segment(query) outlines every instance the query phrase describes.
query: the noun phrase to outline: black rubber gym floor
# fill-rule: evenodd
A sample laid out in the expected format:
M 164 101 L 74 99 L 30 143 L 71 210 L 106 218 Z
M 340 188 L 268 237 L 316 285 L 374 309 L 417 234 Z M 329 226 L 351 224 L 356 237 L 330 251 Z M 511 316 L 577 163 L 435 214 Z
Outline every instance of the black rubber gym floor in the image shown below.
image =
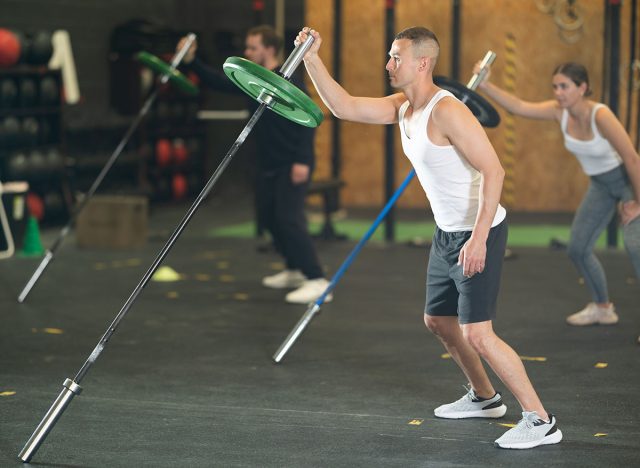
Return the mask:
M 587 303 L 586 292 L 565 253 L 541 248 L 517 248 L 517 257 L 505 263 L 496 331 L 519 352 L 547 409 L 556 414 L 565 438 L 561 444 L 523 451 L 499 450 L 492 442 L 521 417 L 515 399 L 495 380 L 509 408 L 503 420 L 441 420 L 434 417 L 432 408 L 463 396 L 465 379 L 422 323 L 426 250 L 404 245 L 367 244 L 339 284 L 336 293 L 278 366 L 270 358 L 306 309 L 283 303 L 284 292 L 261 288 L 260 278 L 275 271 L 277 255 L 257 252 L 255 240 L 210 238 L 204 234 L 213 222 L 222 223 L 217 206 L 206 205 L 164 262 L 182 275 L 181 281 L 149 284 L 82 383 L 83 393 L 75 398 L 31 462 L 33 466 L 84 467 L 123 466 L 317 467 L 592 466 L 622 467 L 640 466 L 640 347 L 635 342 L 640 331 L 639 287 L 624 251 L 599 252 L 609 275 L 611 294 L 621 318 L 618 326 L 574 328 L 565 325 L 564 318 Z M 146 248 L 132 251 L 79 250 L 70 237 L 24 305 L 15 299 L 39 260 L 15 257 L 0 262 L 0 466 L 20 466 L 17 455 L 61 389 L 64 378 L 73 378 L 152 261 L 183 212 L 180 207 L 152 216 L 152 236 Z M 318 242 L 320 256 L 330 272 L 335 272 L 357 241 Z

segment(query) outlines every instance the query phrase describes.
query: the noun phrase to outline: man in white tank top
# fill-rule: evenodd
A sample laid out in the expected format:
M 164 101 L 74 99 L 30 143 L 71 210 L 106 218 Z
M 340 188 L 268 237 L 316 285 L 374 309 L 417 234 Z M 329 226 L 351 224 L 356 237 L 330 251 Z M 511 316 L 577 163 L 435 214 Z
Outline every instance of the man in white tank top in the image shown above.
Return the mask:
M 504 173 L 497 156 L 483 129 L 468 108 L 449 93 L 435 86 L 432 75 L 439 52 L 439 44 L 434 34 L 425 28 L 415 27 L 403 31 L 397 35 L 391 47 L 386 67 L 391 85 L 402 92 L 380 98 L 353 97 L 331 77 L 318 54 L 322 39 L 316 31 L 304 28 L 295 40 L 298 45 L 310 34 L 316 39 L 304 58 L 306 69 L 323 101 L 336 117 L 354 122 L 388 124 L 399 122 L 404 148 L 431 203 L 437 228 L 430 254 L 427 278 L 427 303 L 425 309 L 425 324 L 442 342 L 471 384 L 468 393 L 455 402 L 438 407 L 434 412 L 437 417 L 453 419 L 476 417 L 499 418 L 505 414 L 506 407 L 490 381 L 481 359 L 485 360 L 521 404 L 523 419 L 495 442 L 498 447 L 522 449 L 561 442 L 562 436 L 554 416 L 546 411 L 536 393 L 516 352 L 495 334 L 492 328 L 507 232 L 504 209 L 499 205 Z

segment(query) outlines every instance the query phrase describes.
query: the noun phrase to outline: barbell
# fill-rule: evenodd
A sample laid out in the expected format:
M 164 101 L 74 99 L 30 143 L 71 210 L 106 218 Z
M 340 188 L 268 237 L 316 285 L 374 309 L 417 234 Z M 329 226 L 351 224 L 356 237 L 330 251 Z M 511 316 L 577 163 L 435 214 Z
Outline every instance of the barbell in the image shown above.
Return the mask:
M 288 79 L 299 64 L 314 39 L 311 35 L 307 40 L 296 48 L 279 71 L 281 77 L 267 70 L 261 70 L 255 67 L 237 66 L 245 62 L 236 59 L 229 61 L 230 66 L 224 69 L 233 70 L 232 75 L 237 79 L 236 84 L 245 83 L 242 89 L 261 103 L 250 119 L 213 174 L 126 301 L 94 349 L 73 379 L 64 379 L 63 388 L 19 454 L 19 458 L 24 462 L 30 461 L 64 412 L 74 397 L 82 392 L 81 382 L 91 367 L 99 357 L 118 327 L 175 243 L 197 210 L 217 181 L 266 108 L 270 108 L 284 117 L 303 125 L 316 126 L 322 121 L 322 114 L 310 98 L 304 98 L 287 82 L 287 91 L 281 92 L 284 87 L 282 80 Z M 173 74 L 168 74 L 168 80 L 176 80 Z
M 78 216 L 95 193 L 110 170 L 128 143 L 140 123 L 144 118 L 158 95 L 159 88 L 155 87 L 149 94 L 137 115 L 130 125 L 125 134 L 103 167 L 87 192 L 75 206 L 67 223 L 61 230 L 50 248 L 46 250 L 44 257 L 36 268 L 18 296 L 18 302 L 23 303 L 50 263 L 66 237 L 73 227 Z M 148 66 L 161 75 L 158 81 L 162 84 L 170 82 L 186 92 L 192 94 L 199 91 L 186 77 L 176 70 L 177 67 L 195 39 L 195 34 L 190 34 L 183 48 L 176 53 L 172 60 L 171 65 L 166 64 L 156 57 L 145 52 L 139 52 L 138 57 L 142 64 Z M 22 162 L 16 159 L 16 163 Z

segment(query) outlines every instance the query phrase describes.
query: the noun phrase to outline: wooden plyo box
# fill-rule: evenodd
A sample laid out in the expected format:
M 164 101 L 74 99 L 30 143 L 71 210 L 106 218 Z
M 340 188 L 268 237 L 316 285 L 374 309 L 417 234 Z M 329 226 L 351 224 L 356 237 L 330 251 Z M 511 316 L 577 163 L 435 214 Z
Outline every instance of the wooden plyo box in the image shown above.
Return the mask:
M 148 235 L 148 198 L 139 196 L 101 195 L 92 197 L 77 218 L 76 229 L 76 239 L 79 247 L 120 248 L 140 247 L 146 243 Z

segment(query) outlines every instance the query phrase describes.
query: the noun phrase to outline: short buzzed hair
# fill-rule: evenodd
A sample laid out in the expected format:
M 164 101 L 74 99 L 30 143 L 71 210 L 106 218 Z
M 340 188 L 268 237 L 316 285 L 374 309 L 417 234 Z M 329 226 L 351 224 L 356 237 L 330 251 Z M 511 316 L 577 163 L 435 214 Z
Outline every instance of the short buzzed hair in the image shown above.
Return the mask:
M 274 48 L 276 56 L 282 48 L 283 44 L 283 40 L 281 36 L 276 32 L 274 28 L 268 25 L 261 25 L 252 28 L 247 31 L 247 36 L 251 36 L 260 35 L 262 43 L 266 48 L 270 47 Z
M 405 29 L 395 36 L 395 40 L 403 39 L 407 39 L 411 41 L 415 57 L 426 56 L 434 58 L 432 66 L 435 66 L 440 50 L 439 42 L 435 34 L 430 30 L 423 27 L 418 26 Z M 429 53 L 428 49 L 433 51 Z

